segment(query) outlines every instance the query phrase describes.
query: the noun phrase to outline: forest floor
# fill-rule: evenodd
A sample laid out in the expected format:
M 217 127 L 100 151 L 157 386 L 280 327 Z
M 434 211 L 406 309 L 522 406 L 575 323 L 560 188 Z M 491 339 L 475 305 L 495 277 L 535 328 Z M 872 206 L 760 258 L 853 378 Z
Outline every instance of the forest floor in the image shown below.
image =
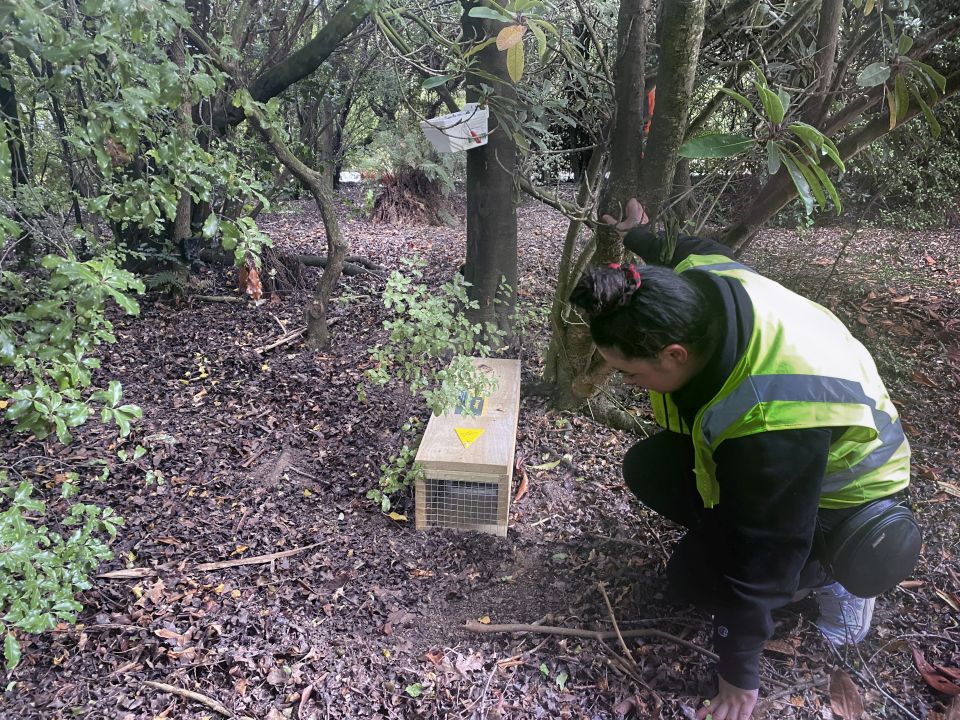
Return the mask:
M 714 664 L 701 649 L 709 645 L 710 617 L 694 609 L 668 605 L 662 570 L 680 529 L 639 506 L 620 481 L 620 461 L 636 437 L 595 424 L 588 415 L 553 411 L 547 398 L 523 392 L 517 450 L 529 490 L 512 506 L 508 537 L 415 530 L 412 522 L 391 519 L 366 498 L 383 462 L 405 441 L 400 428 L 409 416 L 428 417 L 422 404 L 397 385 L 357 396 L 370 346 L 384 340 L 383 278 L 367 273 L 343 278 L 334 307 L 333 348 L 320 354 L 295 343 L 255 352 L 300 326 L 309 291 L 284 295 L 279 303 L 210 302 L 198 296 L 242 296 L 232 273 L 204 268 L 181 301 L 154 294 L 142 298 L 140 318 L 117 317 L 118 344 L 100 349 L 104 378 L 121 379 L 125 401 L 140 404 L 145 417 L 122 443 L 114 430 L 90 421 L 68 448 L 2 434 L 2 466 L 50 492 L 69 470 L 81 474 L 81 500 L 110 505 L 127 520 L 103 574 L 83 597 L 81 624 L 24 639 L 23 661 L 6 679 L 0 709 L 2 719 L 99 718 L 114 720 L 166 718 L 686 718 L 714 690 Z M 776 612 L 777 630 L 762 658 L 762 700 L 755 718 L 831 718 L 830 674 L 847 673 L 870 718 L 957 718 L 948 696 L 932 689 L 917 670 L 914 648 L 932 665 L 960 668 L 960 357 L 960 231 L 922 232 L 830 228 L 801 233 L 769 229 L 753 244 L 744 261 L 831 307 L 872 350 L 901 414 L 914 451 L 913 501 L 926 538 L 915 576 L 878 600 L 873 630 L 859 647 L 839 654 L 825 646 L 813 624 L 817 607 L 807 599 Z M 520 338 L 524 388 L 536 386 L 548 334 L 545 320 L 566 223 L 552 210 L 529 202 L 520 209 Z M 342 219 L 351 250 L 391 270 L 416 254 L 427 260 L 427 281 L 434 287 L 454 274 L 464 258 L 464 227 L 371 226 L 344 203 Z M 621 630 L 656 629 L 687 642 L 652 636 L 628 641 L 636 666 L 629 667 L 619 643 L 536 634 L 474 634 L 463 627 L 474 620 L 610 630 L 614 616 Z M 293 205 L 261 222 L 282 252 L 324 253 L 323 227 L 313 207 Z M 281 558 L 212 569 L 203 564 L 290 552 Z M 614 386 L 624 404 L 643 410 L 643 398 Z M 148 452 L 138 460 L 121 461 L 116 453 L 140 445 Z M 103 456 L 109 458 L 109 480 L 96 481 Z M 409 497 L 396 509 L 413 515 Z

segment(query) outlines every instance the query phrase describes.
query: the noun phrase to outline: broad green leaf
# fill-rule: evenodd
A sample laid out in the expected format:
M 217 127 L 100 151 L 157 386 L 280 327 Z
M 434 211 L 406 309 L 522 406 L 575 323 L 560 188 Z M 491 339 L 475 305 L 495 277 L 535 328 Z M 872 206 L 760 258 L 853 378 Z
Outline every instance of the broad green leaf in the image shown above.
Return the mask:
M 908 35 L 904 34 L 900 36 L 898 42 L 897 53 L 900 55 L 904 55 L 910 50 L 914 43 L 914 39 Z
M 810 167 L 812 163 L 806 155 L 801 158 L 791 155 L 800 171 L 810 187 L 819 208 L 826 208 L 826 198 L 822 187 L 817 176 Z
M 802 140 L 807 143 L 814 152 L 819 152 L 823 145 L 824 141 L 824 136 L 819 130 L 806 123 L 798 122 L 790 124 L 789 129 Z
M 465 60 L 466 59 L 485 48 L 492 44 L 496 42 L 496 37 L 491 37 L 475 45 L 465 52 L 463 56 Z
M 511 79 L 515 84 L 519 82 L 522 77 L 524 68 L 524 47 L 521 43 L 510 47 L 507 51 L 507 67 L 508 73 Z
M 925 101 L 915 87 L 911 85 L 910 89 L 915 99 L 920 106 L 926 120 L 931 130 L 932 138 L 938 139 L 941 133 L 941 127 L 928 104 Z
M 545 32 L 549 32 L 558 37 L 560 34 L 555 25 L 554 25 L 548 21 L 538 18 L 528 18 L 528 23 L 531 25 L 536 25 L 544 29 Z
M 931 66 L 925 63 L 917 61 L 912 61 L 912 65 L 922 71 L 925 76 L 932 80 L 941 93 L 944 93 L 946 89 L 946 78 Z
M 815 163 L 811 163 L 810 167 L 816 175 L 822 185 L 826 190 L 830 197 L 835 207 L 835 212 L 839 215 L 841 211 L 841 204 L 838 192 L 824 169 Z
M 443 85 L 447 82 L 455 77 L 455 75 L 443 75 L 439 76 L 434 76 L 426 79 L 422 84 L 423 89 L 428 90 Z
M 812 214 L 814 207 L 814 199 L 810 188 L 803 174 L 789 155 L 783 154 L 782 159 L 787 168 L 792 180 L 805 207 L 807 215 Z
M 897 98 L 898 119 L 905 117 L 909 107 L 909 92 L 903 75 L 898 74 L 895 79 L 895 90 Z
M 220 222 L 218 215 L 215 212 L 211 212 L 206 219 L 202 227 L 202 235 L 207 238 L 211 238 L 215 236 L 219 228 Z
M 859 75 L 856 80 L 857 85 L 864 87 L 872 87 L 883 84 L 889 79 L 891 72 L 889 65 L 887 63 L 875 62 L 865 68 Z
M 7 670 L 12 670 L 19 664 L 21 657 L 21 650 L 19 642 L 12 632 L 7 632 L 4 643 L 4 655 Z
M 758 114 L 754 107 L 746 97 L 728 88 L 720 87 L 719 91 L 733 98 L 746 109 L 751 112 Z
M 769 175 L 773 176 L 779 171 L 781 164 L 781 154 L 775 142 L 770 141 L 766 143 L 767 159 L 767 167 Z
M 864 9 L 864 16 L 869 16 L 875 8 L 875 0 L 867 0 Z
M 777 94 L 780 100 L 785 114 L 789 109 L 791 102 L 791 96 L 782 89 L 778 89 Z
M 822 152 L 830 158 L 840 170 L 840 172 L 845 172 L 845 165 L 839 154 L 839 150 L 831 139 L 824 136 L 824 142 L 822 148 Z
M 752 139 L 738 134 L 716 133 L 709 133 L 691 139 L 683 143 L 679 149 L 679 156 L 687 158 L 720 158 L 731 157 L 750 150 L 756 146 L 756 142 Z
M 779 96 L 760 83 L 754 83 L 759 95 L 767 117 L 773 124 L 778 125 L 784 120 L 785 112 L 783 105 Z
M 496 37 L 497 49 L 501 51 L 507 50 L 521 43 L 527 27 L 523 25 L 511 25 L 500 30 Z
M 502 22 L 513 22 L 514 19 L 510 15 L 499 12 L 491 8 L 480 6 L 471 9 L 468 14 L 471 17 L 492 20 Z
M 421 697 L 423 691 L 423 687 L 419 682 L 414 684 L 408 685 L 405 689 L 406 694 L 413 698 Z
M 547 50 L 547 42 L 545 34 L 538 24 L 533 23 L 529 23 L 529 28 L 535 37 L 538 47 L 539 56 L 541 60 L 545 57 Z

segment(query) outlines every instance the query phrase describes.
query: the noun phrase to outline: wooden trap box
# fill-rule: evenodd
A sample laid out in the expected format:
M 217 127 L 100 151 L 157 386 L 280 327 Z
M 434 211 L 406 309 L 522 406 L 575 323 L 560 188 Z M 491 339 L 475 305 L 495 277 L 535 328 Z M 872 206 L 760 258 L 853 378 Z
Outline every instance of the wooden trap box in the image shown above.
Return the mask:
M 463 393 L 457 409 L 430 418 L 416 458 L 423 468 L 425 477 L 416 482 L 416 528 L 421 529 L 434 527 L 481 531 L 506 537 L 516 441 L 520 388 L 520 364 L 518 359 L 473 359 L 476 366 L 497 378 L 497 387 L 488 398 L 477 398 Z

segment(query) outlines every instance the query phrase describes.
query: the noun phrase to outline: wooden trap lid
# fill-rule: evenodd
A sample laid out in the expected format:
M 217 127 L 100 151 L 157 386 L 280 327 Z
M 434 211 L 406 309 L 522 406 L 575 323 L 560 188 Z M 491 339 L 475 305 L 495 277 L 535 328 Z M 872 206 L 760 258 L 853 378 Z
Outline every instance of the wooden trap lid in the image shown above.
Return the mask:
M 478 398 L 462 394 L 460 406 L 439 416 L 431 416 L 419 448 L 416 459 L 423 467 L 427 477 L 438 478 L 445 477 L 466 478 L 470 476 L 494 476 L 507 479 L 511 476 L 515 449 L 520 389 L 520 361 L 511 359 L 489 359 L 473 358 L 474 365 L 498 378 L 498 386 L 488 398 Z M 479 415 L 471 414 L 467 407 L 480 411 Z

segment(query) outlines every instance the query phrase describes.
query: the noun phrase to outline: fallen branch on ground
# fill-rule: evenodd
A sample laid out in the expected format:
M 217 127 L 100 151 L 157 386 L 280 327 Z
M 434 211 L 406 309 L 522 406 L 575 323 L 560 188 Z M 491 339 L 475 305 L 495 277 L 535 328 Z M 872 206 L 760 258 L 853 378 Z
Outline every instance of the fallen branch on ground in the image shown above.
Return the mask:
M 528 624 L 496 624 L 486 625 L 469 620 L 463 628 L 470 632 L 485 633 L 527 633 L 554 635 L 600 640 L 612 639 L 618 637 L 617 631 L 593 631 L 584 629 L 549 626 L 540 626 Z M 684 639 L 666 632 L 654 629 L 639 629 L 620 633 L 623 638 L 642 637 L 656 637 L 676 643 L 698 652 L 715 661 L 719 660 L 719 656 L 711 651 Z
M 365 258 L 354 256 L 348 256 L 345 261 L 343 272 L 348 275 L 371 274 L 382 278 L 384 274 L 384 269 L 380 266 Z M 307 267 L 317 267 L 326 268 L 327 260 L 327 256 L 311 255 L 298 255 L 291 257 Z
M 246 298 L 237 296 L 219 296 L 197 295 L 192 295 L 191 297 L 196 300 L 214 303 L 241 303 L 246 302 Z
M 197 702 L 214 711 L 226 717 L 231 718 L 237 717 L 234 713 L 219 702 L 207 696 L 191 691 L 167 684 L 153 681 L 145 681 L 144 685 L 166 692 Z M 245 716 L 240 716 L 245 720 Z
M 248 565 L 263 564 L 300 553 L 318 546 L 321 543 L 315 543 L 310 545 L 286 551 L 258 556 L 217 562 L 205 563 L 196 566 L 195 569 L 201 571 L 208 571 L 222 569 L 231 567 Z

